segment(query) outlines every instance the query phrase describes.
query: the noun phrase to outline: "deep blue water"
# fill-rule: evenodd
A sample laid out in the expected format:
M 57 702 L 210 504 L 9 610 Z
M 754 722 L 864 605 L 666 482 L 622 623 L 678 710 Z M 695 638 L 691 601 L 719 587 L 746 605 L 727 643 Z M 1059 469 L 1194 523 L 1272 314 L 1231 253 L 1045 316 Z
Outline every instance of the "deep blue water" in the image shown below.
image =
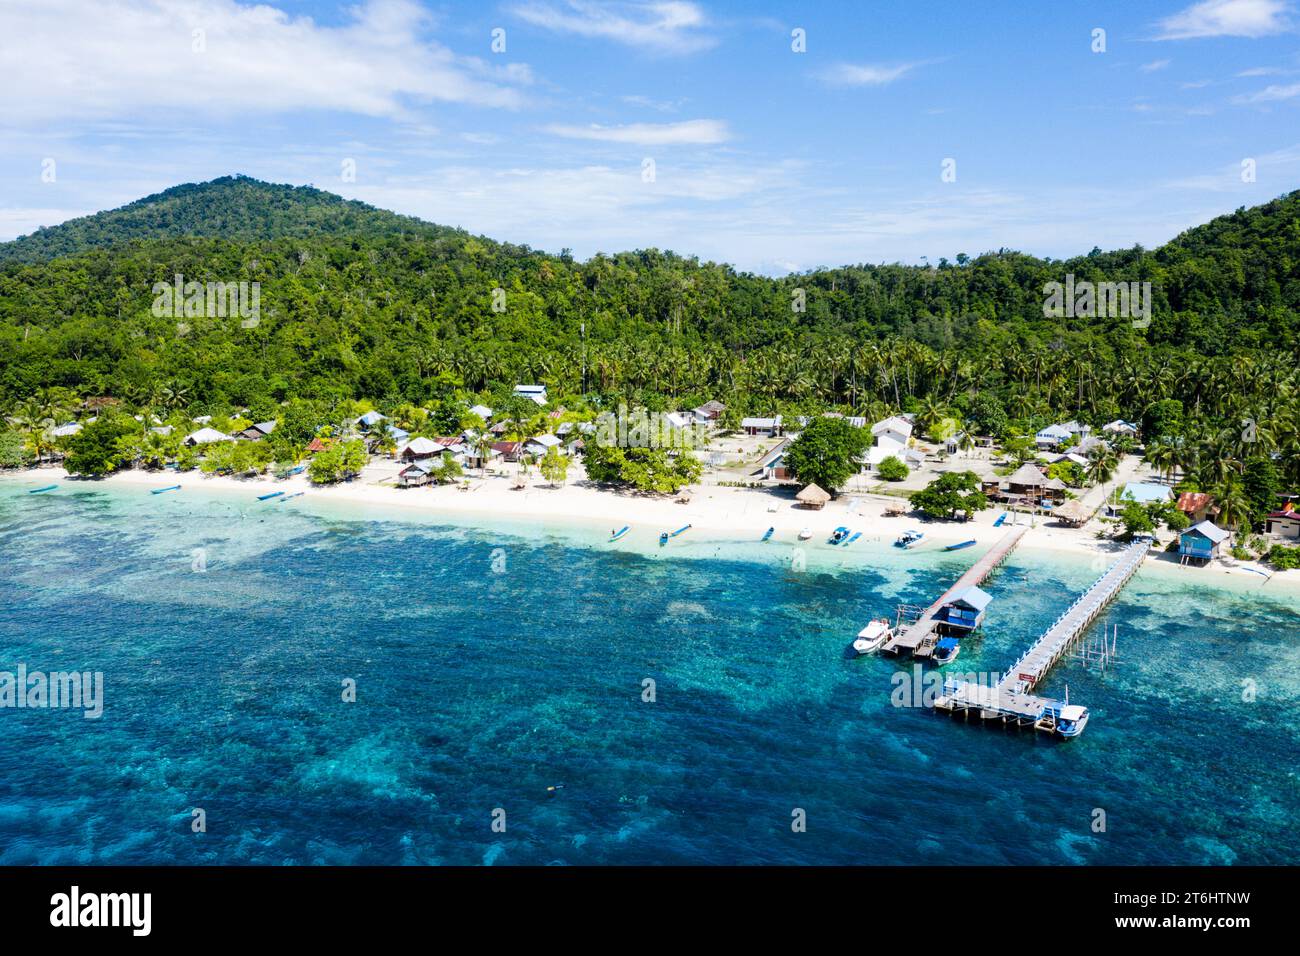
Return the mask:
M 791 544 L 740 543 L 699 532 L 659 552 L 647 528 L 610 547 L 606 528 L 502 524 L 487 531 L 300 499 L 282 505 L 189 490 L 176 495 L 65 482 L 54 495 L 27 496 L 27 484 L 0 480 L 0 669 L 103 671 L 104 717 L 88 721 L 78 711 L 0 709 L 0 864 L 315 863 L 516 864 L 1299 863 L 1300 616 L 1294 594 L 1260 583 L 1213 591 L 1192 571 L 1145 568 L 1101 620 L 1119 626 L 1122 665 L 1103 674 L 1068 661 L 1041 689 L 1089 705 L 1094 717 L 1083 738 L 1065 743 L 890 706 L 892 659 L 846 659 L 844 646 L 865 621 L 904 600 L 926 603 L 980 552 L 902 554 L 866 537 L 850 550 L 809 547 L 806 571 L 790 569 Z M 956 670 L 1001 670 L 1096 574 L 1086 561 L 1023 550 L 987 586 L 995 597 L 982 638 L 966 642 Z M 206 811 L 207 833 L 191 833 L 192 808 Z M 793 809 L 806 811 L 807 832 L 791 831 Z M 491 830 L 493 809 L 505 809 L 506 833 Z M 642 702 L 643 679 L 656 681 L 656 701 Z M 1092 832 L 1095 808 L 1106 811 L 1106 833 Z M 342 701 L 345 678 L 356 680 L 357 701 Z M 1259 688 L 1253 703 L 1241 699 L 1245 680 Z M 202 547 L 207 571 L 192 569 Z

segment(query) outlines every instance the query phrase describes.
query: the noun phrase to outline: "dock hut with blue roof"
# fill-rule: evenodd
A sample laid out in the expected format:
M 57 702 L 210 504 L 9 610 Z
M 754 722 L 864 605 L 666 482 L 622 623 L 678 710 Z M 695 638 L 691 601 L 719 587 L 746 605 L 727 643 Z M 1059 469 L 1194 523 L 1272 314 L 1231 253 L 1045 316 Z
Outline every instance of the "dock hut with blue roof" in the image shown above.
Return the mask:
M 936 618 L 937 622 L 936 630 L 942 633 L 960 636 L 968 634 L 982 624 L 986 610 L 992 599 L 990 595 L 977 586 L 972 585 L 953 595 L 951 599 L 945 602 Z

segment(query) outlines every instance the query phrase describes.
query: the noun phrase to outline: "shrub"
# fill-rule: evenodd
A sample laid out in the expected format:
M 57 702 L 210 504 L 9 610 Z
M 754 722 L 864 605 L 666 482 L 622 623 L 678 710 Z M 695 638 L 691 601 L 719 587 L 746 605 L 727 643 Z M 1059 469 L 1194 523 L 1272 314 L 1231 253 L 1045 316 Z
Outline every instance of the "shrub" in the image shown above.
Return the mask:
M 877 468 L 878 474 L 881 479 L 892 482 L 905 480 L 910 473 L 908 466 L 896 456 L 889 456 L 881 460 Z

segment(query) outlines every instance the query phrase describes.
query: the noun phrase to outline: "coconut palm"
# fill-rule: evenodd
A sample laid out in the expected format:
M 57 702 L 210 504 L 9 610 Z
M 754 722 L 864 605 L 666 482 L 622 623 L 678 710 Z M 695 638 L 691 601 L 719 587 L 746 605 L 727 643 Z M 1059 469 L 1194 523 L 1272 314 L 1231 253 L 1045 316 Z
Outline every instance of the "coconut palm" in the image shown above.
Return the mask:
M 1087 455 L 1088 461 L 1086 472 L 1088 479 L 1095 485 L 1103 484 L 1112 478 L 1119 465 L 1119 458 L 1116 452 L 1106 443 L 1101 443 L 1091 448 Z

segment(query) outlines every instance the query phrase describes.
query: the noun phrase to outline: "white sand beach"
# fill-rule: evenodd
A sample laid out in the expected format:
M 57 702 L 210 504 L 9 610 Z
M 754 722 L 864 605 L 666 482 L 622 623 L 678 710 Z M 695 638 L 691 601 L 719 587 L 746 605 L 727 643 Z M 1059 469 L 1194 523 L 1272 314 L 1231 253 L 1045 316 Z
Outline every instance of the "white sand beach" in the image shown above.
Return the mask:
M 920 521 L 914 516 L 886 516 L 886 506 L 897 506 L 902 499 L 873 494 L 843 494 L 818 511 L 797 507 L 791 491 L 766 488 L 747 488 L 702 484 L 693 487 L 689 503 L 680 503 L 675 497 L 619 492 L 578 481 L 554 488 L 535 474 L 523 489 L 514 489 L 515 475 L 470 476 L 467 491 L 456 485 L 399 488 L 393 485 L 396 462 L 369 466 L 359 479 L 334 485 L 314 485 L 303 475 L 281 480 L 271 478 L 245 479 L 189 472 L 126 470 L 99 480 L 71 479 L 61 467 L 46 467 L 1 473 L 0 480 L 38 485 L 67 481 L 80 485 L 167 487 L 179 484 L 184 489 L 236 492 L 254 497 L 275 492 L 304 493 L 304 500 L 415 509 L 471 521 L 477 518 L 602 522 L 613 531 L 626 525 L 659 533 L 687 525 L 756 540 L 771 526 L 786 541 L 808 528 L 813 542 L 822 542 L 840 525 L 862 532 L 864 537 L 892 541 L 911 527 L 924 531 L 926 549 L 971 540 L 987 546 L 1004 534 L 1006 529 L 993 526 L 1002 509 L 990 508 L 967 522 Z M 1104 526 L 1096 519 L 1077 530 L 1040 517 L 1019 547 L 1107 559 L 1118 550 L 1117 542 L 1097 534 Z M 1226 585 L 1231 582 L 1300 588 L 1300 570 L 1278 572 L 1256 563 L 1216 562 L 1204 568 L 1182 569 L 1210 583 Z M 1152 558 L 1179 568 L 1174 557 L 1156 553 Z M 1030 520 L 1023 514 L 1015 517 L 1022 525 Z

